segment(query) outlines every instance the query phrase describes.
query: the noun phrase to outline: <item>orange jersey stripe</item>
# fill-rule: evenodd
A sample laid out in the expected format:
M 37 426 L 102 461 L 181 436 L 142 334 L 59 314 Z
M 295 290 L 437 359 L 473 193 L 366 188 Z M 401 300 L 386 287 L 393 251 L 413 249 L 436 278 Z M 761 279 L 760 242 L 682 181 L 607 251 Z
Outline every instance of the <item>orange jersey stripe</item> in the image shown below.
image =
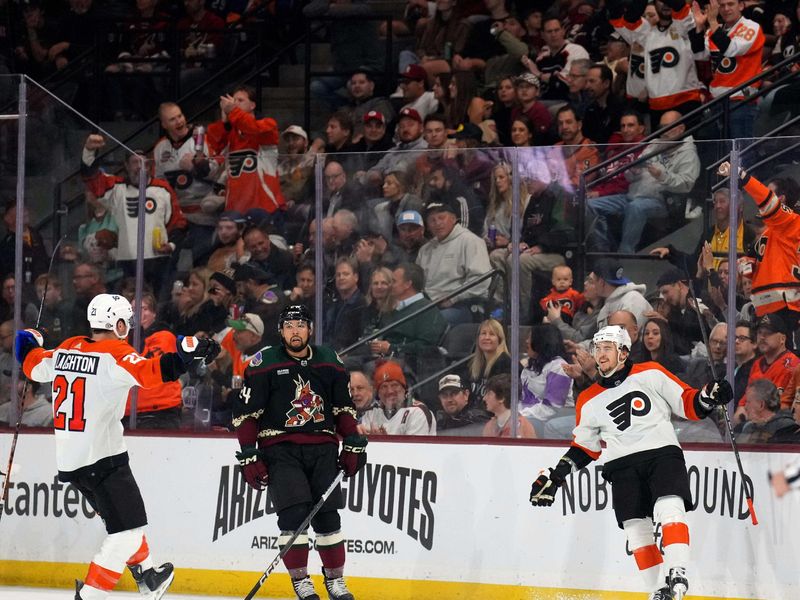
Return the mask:
M 647 362 L 634 365 L 631 371 L 631 375 L 640 372 L 650 369 L 654 369 L 661 372 L 677 384 L 683 388 L 681 396 L 686 417 L 691 420 L 700 420 L 700 417 L 695 413 L 694 406 L 694 398 L 698 391 L 682 381 L 672 373 L 656 362 Z

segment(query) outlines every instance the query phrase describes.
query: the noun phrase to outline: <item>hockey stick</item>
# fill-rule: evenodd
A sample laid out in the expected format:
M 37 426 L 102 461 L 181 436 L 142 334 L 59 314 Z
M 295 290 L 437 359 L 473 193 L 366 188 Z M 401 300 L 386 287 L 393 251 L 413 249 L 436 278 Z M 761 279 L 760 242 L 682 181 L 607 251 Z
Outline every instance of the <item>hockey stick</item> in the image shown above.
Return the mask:
M 723 414 L 728 431 L 731 445 L 737 465 L 738 470 L 742 483 L 748 508 L 753 525 L 758 525 L 758 521 L 754 510 L 752 484 L 748 485 L 748 479 L 745 474 L 738 449 L 735 439 L 732 423 L 726 407 L 720 407 L 719 412 Z M 717 378 L 716 371 L 710 353 L 709 338 L 704 325 L 703 318 L 700 311 L 700 305 L 699 300 L 694 288 L 694 282 L 690 275 L 684 256 L 684 271 L 688 278 L 688 284 L 689 293 L 693 300 L 695 305 L 695 309 L 702 337 L 707 350 L 707 356 L 712 376 L 715 382 Z
M 272 572 L 278 565 L 289 550 L 294 542 L 308 527 L 311 521 L 321 508 L 330 495 L 343 479 L 344 475 L 344 471 L 339 471 L 336 477 L 325 491 L 304 520 L 285 544 L 279 553 L 268 566 L 255 585 L 247 595 L 244 600 L 251 600 L 258 592 Z
M 21 398 L 22 400 L 19 404 L 19 412 L 11 445 L 10 453 L 6 472 L 0 497 L 0 504 L 6 503 L 15 451 L 20 431 L 22 418 L 24 410 L 23 406 L 28 384 L 28 378 L 24 379 Z M 49 284 L 49 278 L 51 274 L 53 262 L 59 248 L 66 235 L 59 240 L 54 248 L 51 256 L 43 293 L 38 311 L 35 329 L 39 328 L 45 300 Z

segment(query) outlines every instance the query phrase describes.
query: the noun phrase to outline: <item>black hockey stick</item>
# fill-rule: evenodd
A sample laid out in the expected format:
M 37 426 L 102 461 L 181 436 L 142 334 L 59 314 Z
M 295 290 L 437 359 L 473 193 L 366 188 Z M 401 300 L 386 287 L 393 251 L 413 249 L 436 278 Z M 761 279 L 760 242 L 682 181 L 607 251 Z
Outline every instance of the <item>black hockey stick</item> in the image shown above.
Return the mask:
M 748 485 L 749 478 L 745 475 L 735 438 L 732 423 L 728 413 L 727 407 L 722 406 L 718 412 L 722 413 L 728 430 L 731 445 L 737 465 L 738 470 L 742 483 L 748 508 L 753 525 L 758 525 L 758 521 L 754 510 L 752 484 Z M 688 278 L 688 284 L 689 293 L 693 300 L 703 341 L 706 347 L 709 365 L 713 379 L 717 382 L 717 374 L 710 354 L 709 337 L 704 325 L 703 317 L 700 311 L 700 305 L 699 300 L 694 288 L 694 282 L 688 270 L 688 265 L 684 256 L 684 270 Z
M 11 446 L 9 458 L 2 489 L 2 494 L 0 494 L 0 505 L 6 502 L 15 452 L 16 447 L 20 431 L 22 418 L 24 410 L 24 401 L 29 379 L 25 378 L 23 384 L 21 399 L 19 406 L 19 411 Z M 66 236 L 63 236 L 57 243 L 53 250 L 49 265 L 43 294 L 38 311 L 35 329 L 39 328 L 45 300 L 49 284 L 49 278 L 51 274 L 53 263 L 59 247 Z
M 305 519 L 285 544 L 278 554 L 268 566 L 255 585 L 247 595 L 244 600 L 251 600 L 258 592 L 272 572 L 278 565 L 289 550 L 294 542 L 308 527 L 311 521 L 321 508 L 330 495 L 343 479 L 344 475 L 344 471 L 339 471 L 335 478 L 319 499 Z

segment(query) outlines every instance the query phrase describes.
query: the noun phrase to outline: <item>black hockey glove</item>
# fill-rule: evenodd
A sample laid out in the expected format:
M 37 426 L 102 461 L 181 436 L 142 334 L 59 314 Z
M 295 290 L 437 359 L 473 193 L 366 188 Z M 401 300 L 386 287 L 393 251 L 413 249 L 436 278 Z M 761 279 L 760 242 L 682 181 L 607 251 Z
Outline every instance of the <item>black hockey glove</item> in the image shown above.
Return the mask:
M 710 410 L 717 406 L 726 406 L 733 398 L 733 390 L 726 379 L 721 379 L 708 384 L 701 390 L 699 399 L 704 408 Z
M 257 490 L 261 490 L 265 489 L 268 483 L 268 469 L 266 463 L 263 461 L 258 448 L 244 448 L 240 451 L 236 453 L 236 457 L 242 470 L 243 475 L 248 485 Z
M 177 351 L 181 359 L 187 367 L 197 364 L 201 361 L 208 363 L 212 362 L 220 352 L 220 346 L 216 341 L 210 338 L 199 338 L 192 336 L 178 336 L 177 343 Z
M 343 446 L 338 461 L 339 468 L 344 472 L 347 477 L 353 477 L 367 462 L 366 448 L 368 441 L 366 436 L 355 434 L 344 437 Z
M 551 506 L 554 501 L 556 492 L 563 483 L 567 475 L 572 471 L 573 463 L 566 458 L 562 458 L 555 468 L 550 468 L 546 471 L 542 471 L 537 479 L 533 482 L 529 500 L 533 506 Z
M 38 347 L 42 347 L 44 343 L 43 335 L 39 330 L 32 329 L 17 330 L 14 342 L 14 350 L 17 361 L 22 364 L 30 351 Z

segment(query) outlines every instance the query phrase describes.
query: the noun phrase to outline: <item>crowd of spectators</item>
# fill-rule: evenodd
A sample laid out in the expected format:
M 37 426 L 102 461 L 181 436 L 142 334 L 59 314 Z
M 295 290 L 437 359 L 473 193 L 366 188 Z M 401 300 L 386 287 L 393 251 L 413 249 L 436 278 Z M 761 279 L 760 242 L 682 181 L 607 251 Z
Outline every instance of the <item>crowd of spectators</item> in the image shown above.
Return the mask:
M 662 272 L 654 288 L 631 281 L 616 258 L 593 261 L 584 280 L 574 281 L 572 257 L 584 221 L 587 250 L 633 255 L 662 238 L 675 200 L 706 200 L 705 157 L 681 117 L 793 51 L 797 3 L 716 0 L 698 5 L 675 0 L 529 2 L 412 2 L 395 30 L 405 44 L 394 79 L 378 73 L 371 48 L 382 33 L 376 22 L 358 21 L 360 36 L 352 36 L 352 23 L 338 19 L 329 32 L 337 75 L 312 80 L 311 91 L 327 112 L 320 132 L 259 115 L 256 91 L 245 85 L 222 91 L 217 121 L 190 124 L 179 104 L 164 100 L 157 109 L 164 135 L 151 151 L 129 156 L 118 172 L 99 161 L 109 141 L 94 133 L 74 152 L 86 184 L 87 218 L 74 239 L 61 245 L 52 274 L 42 237 L 24 216 L 23 283 L 14 280 L 14 227 L 19 216 L 13 201 L 4 206 L 5 239 L 0 242 L 0 403 L 9 400 L 10 331 L 15 284 L 23 284 L 25 324 L 35 323 L 41 298 L 48 347 L 86 331 L 85 308 L 94 294 L 111 290 L 133 299 L 137 257 L 144 261 L 145 294 L 139 307 L 142 352 L 151 355 L 174 350 L 176 334 L 218 337 L 224 351 L 207 369 L 155 394 L 138 394 L 137 427 L 228 427 L 230 399 L 241 386 L 245 365 L 263 346 L 277 343 L 277 316 L 288 302 L 316 307 L 315 289 L 323 289 L 322 321 L 315 326 L 352 369 L 351 386 L 364 431 L 374 434 L 509 436 L 514 417 L 523 437 L 570 437 L 576 395 L 597 377 L 587 343 L 600 326 L 619 323 L 631 333 L 633 362 L 653 360 L 698 387 L 724 372 L 727 336 L 735 334 L 735 404 L 729 410 L 750 440 L 795 439 L 784 431 L 800 376 L 794 342 L 800 308 L 790 297 L 770 307 L 750 294 L 769 244 L 785 237 L 797 247 L 799 184 L 787 175 L 767 181 L 774 195 L 767 199 L 749 191 L 763 218 L 739 225 L 737 265 L 727 264 L 729 189 L 715 190 L 707 228 L 689 255 L 668 244 L 650 251 Z M 140 16 L 180 15 L 185 28 L 210 32 L 193 51 L 184 53 L 186 77 L 197 77 L 207 45 L 223 43 L 212 35 L 232 14 L 215 14 L 223 3 L 184 0 L 179 8 L 153 1 L 135 3 Z M 511 355 L 506 336 L 512 304 L 518 302 L 524 330 L 518 399 L 511 398 Z M 729 133 L 749 138 L 760 109 L 746 94 L 735 96 Z M 305 5 L 305 17 L 369 15 L 371 3 L 314 1 Z M 125 60 L 163 52 L 156 42 L 138 40 L 144 46 L 108 66 L 123 72 L 151 63 Z M 737 269 L 736 328 L 725 325 L 730 267 Z M 512 230 L 520 222 L 519 272 L 513 274 Z M 145 215 L 138 214 L 140 169 L 146 169 Z M 24 407 L 37 415 L 46 390 L 36 390 Z M 91 0 L 71 0 L 69 9 L 78 15 L 93 10 Z M 20 11 L 45 18 L 51 11 L 32 1 Z M 141 100 L 122 89 L 106 92 L 142 108 Z M 632 152 L 648 132 L 679 123 Z M 683 428 L 686 436 L 720 436 L 715 430 Z M 771 221 L 774 205 L 787 207 L 785 221 Z M 144 218 L 144 254 L 139 257 L 137 230 Z M 773 91 L 769 104 L 775 108 L 789 84 Z M 520 189 L 518 213 L 512 208 L 515 178 Z M 711 332 L 706 348 L 697 315 Z M 322 189 L 318 191 L 315 170 L 321 161 Z M 520 297 L 510 296 L 516 278 Z M 321 220 L 314 206 L 320 192 Z

